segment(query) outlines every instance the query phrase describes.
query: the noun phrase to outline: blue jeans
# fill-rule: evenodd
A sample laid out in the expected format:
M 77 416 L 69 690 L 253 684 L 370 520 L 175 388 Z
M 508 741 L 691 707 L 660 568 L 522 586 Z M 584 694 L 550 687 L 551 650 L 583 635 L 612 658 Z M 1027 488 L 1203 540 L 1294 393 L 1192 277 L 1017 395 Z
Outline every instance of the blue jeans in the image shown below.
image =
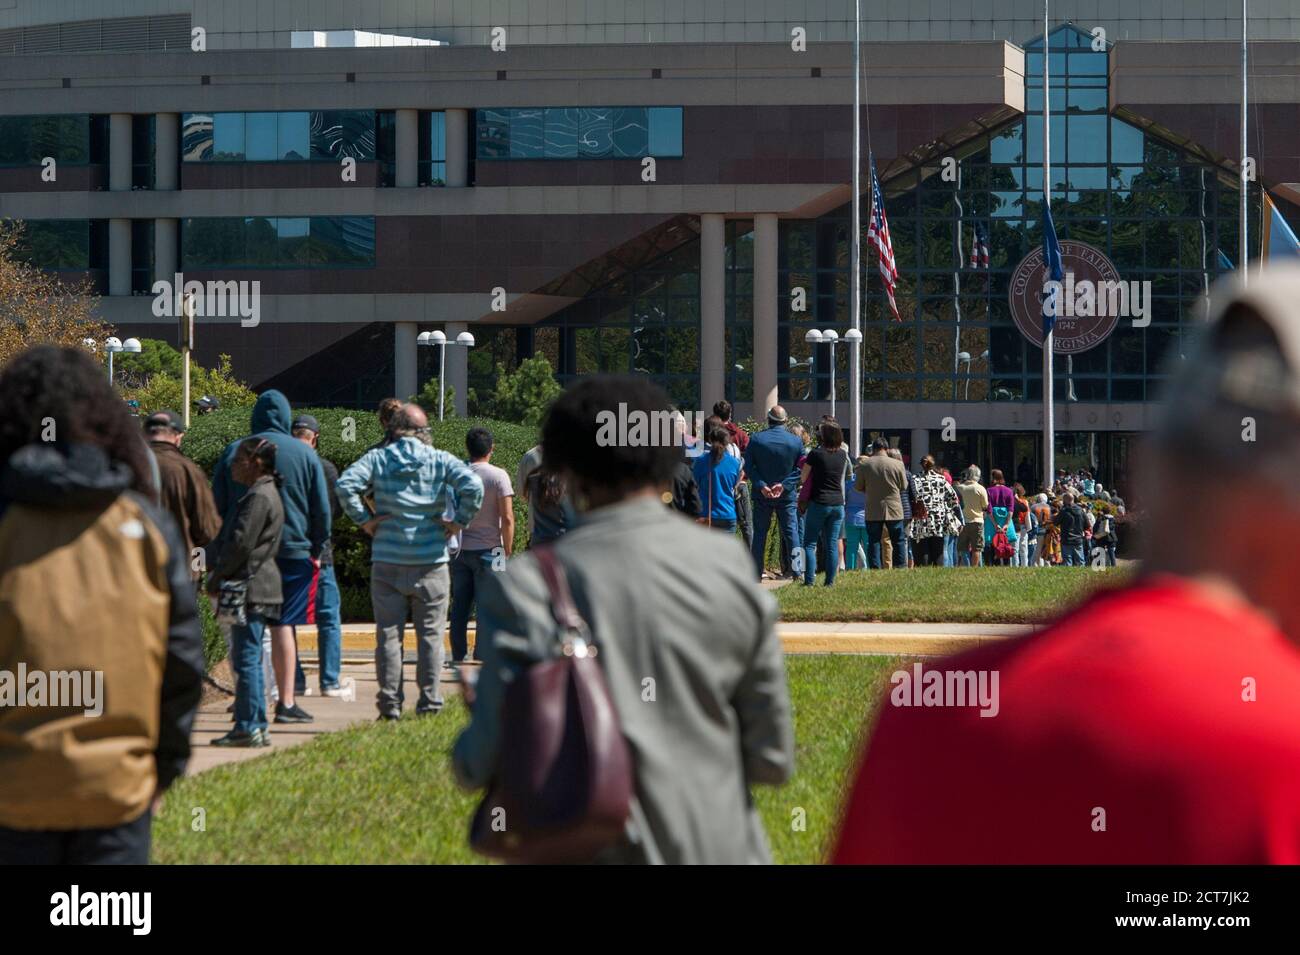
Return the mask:
M 777 500 L 770 500 L 760 494 L 755 495 L 753 500 L 754 520 L 755 518 L 752 553 L 758 574 L 760 577 L 764 569 L 764 558 L 767 539 L 772 517 L 777 516 L 782 539 L 793 547 L 799 539 L 796 500 L 793 492 L 788 490 Z
M 1074 543 L 1062 543 L 1062 549 L 1065 566 L 1085 566 L 1084 543 L 1082 540 Z
M 234 731 L 251 734 L 255 730 L 266 730 L 268 725 L 266 706 L 262 653 L 263 649 L 262 642 L 265 623 L 261 615 L 249 614 L 247 624 L 231 626 L 231 641 L 232 667 L 236 680 L 235 692 Z
M 957 539 L 955 535 L 947 534 L 944 537 L 944 554 L 943 567 L 953 567 L 957 566 L 956 543 Z
M 868 521 L 866 525 L 869 544 L 868 551 L 869 568 L 874 569 L 883 569 L 883 563 L 881 542 L 885 531 L 889 533 L 893 550 L 895 567 L 906 567 L 906 556 L 902 543 L 904 522 L 900 520 L 893 521 Z
M 844 518 L 844 506 L 810 503 L 806 511 L 803 544 L 805 556 L 804 584 L 813 585 L 816 568 L 816 551 L 824 530 L 827 543 L 825 558 L 825 583 L 827 587 L 834 583 L 838 569 L 838 549 L 836 545 Z
M 341 660 L 341 599 L 333 564 L 321 566 L 316 601 L 316 617 L 320 686 L 322 690 L 339 687 Z
M 450 640 L 453 663 L 468 659 L 468 624 L 476 599 L 476 594 L 484 579 L 484 575 L 491 572 L 492 552 L 488 550 L 461 550 L 451 564 Z M 476 645 L 474 659 L 481 659 Z

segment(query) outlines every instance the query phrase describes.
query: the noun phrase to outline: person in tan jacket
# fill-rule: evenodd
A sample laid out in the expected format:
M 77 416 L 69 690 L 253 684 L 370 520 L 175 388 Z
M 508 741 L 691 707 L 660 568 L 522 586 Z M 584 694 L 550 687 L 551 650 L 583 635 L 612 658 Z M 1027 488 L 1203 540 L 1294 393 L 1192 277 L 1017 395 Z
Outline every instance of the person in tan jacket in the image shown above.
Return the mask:
M 190 733 L 200 697 L 205 659 L 188 559 L 171 517 L 153 503 L 152 467 L 138 427 L 86 349 L 38 346 L 13 359 L 0 374 L 0 864 L 147 863 L 151 820 L 162 793 L 185 770 L 190 752 Z
M 868 562 L 871 569 L 882 569 L 882 537 L 888 532 L 893 553 L 902 554 L 903 517 L 902 495 L 907 493 L 907 474 L 903 462 L 888 456 L 888 444 L 881 438 L 876 438 L 872 443 L 870 455 L 860 457 L 855 470 L 855 489 L 866 494 L 865 517 L 868 541 Z

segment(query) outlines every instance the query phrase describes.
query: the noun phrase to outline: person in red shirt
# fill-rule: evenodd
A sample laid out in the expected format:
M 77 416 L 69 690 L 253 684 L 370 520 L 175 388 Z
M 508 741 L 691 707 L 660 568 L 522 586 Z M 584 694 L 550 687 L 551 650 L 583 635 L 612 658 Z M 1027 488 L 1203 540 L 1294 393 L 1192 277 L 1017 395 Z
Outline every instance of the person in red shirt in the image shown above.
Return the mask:
M 900 670 L 885 693 L 878 722 L 852 788 L 832 857 L 836 863 L 1042 863 L 1213 864 L 1300 863 L 1300 587 L 1295 586 L 1294 549 L 1300 527 L 1300 308 L 1300 266 L 1271 266 L 1244 288 L 1231 284 L 1198 349 L 1176 370 L 1144 468 L 1150 547 L 1139 580 L 1099 594 L 1035 635 Z M 1271 502 L 1267 521 L 1237 521 L 1232 534 L 1215 534 L 1198 514 L 1256 514 L 1261 500 Z

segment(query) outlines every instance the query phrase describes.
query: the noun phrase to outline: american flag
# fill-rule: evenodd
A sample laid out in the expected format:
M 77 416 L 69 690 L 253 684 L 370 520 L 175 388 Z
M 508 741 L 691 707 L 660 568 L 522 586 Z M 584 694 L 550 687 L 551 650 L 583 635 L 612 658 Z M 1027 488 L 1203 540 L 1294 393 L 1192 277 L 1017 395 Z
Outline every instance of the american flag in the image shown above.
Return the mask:
M 970 255 L 969 264 L 970 269 L 988 269 L 990 265 L 990 253 L 988 245 L 986 229 L 983 224 L 977 223 L 974 228 L 973 242 Z
M 892 248 L 888 224 L 885 216 L 883 199 L 872 156 L 870 163 L 872 190 L 872 206 L 871 219 L 867 237 L 868 246 L 875 246 L 878 253 L 878 265 L 890 306 L 895 319 L 901 321 L 895 300 L 895 288 L 899 277 Z

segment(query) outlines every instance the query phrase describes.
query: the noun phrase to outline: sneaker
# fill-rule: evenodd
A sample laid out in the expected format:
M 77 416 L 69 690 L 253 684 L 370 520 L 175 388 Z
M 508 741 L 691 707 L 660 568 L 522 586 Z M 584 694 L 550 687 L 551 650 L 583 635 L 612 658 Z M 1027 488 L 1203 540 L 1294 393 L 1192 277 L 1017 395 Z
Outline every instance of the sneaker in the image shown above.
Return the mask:
M 270 745 L 270 741 L 266 733 L 261 730 L 255 730 L 251 733 L 233 730 L 223 736 L 212 739 L 211 744 L 215 746 L 229 748 L 262 748 Z
M 336 686 L 334 687 L 322 688 L 320 692 L 322 697 L 333 698 L 338 698 L 344 696 L 344 690 L 340 687 Z
M 275 717 L 275 723 L 306 723 L 313 722 L 312 716 L 295 703 L 292 707 L 286 707 L 282 704 L 276 704 Z
M 390 722 L 394 722 L 400 720 L 400 714 L 386 713 L 380 713 L 377 718 L 377 721 Z

